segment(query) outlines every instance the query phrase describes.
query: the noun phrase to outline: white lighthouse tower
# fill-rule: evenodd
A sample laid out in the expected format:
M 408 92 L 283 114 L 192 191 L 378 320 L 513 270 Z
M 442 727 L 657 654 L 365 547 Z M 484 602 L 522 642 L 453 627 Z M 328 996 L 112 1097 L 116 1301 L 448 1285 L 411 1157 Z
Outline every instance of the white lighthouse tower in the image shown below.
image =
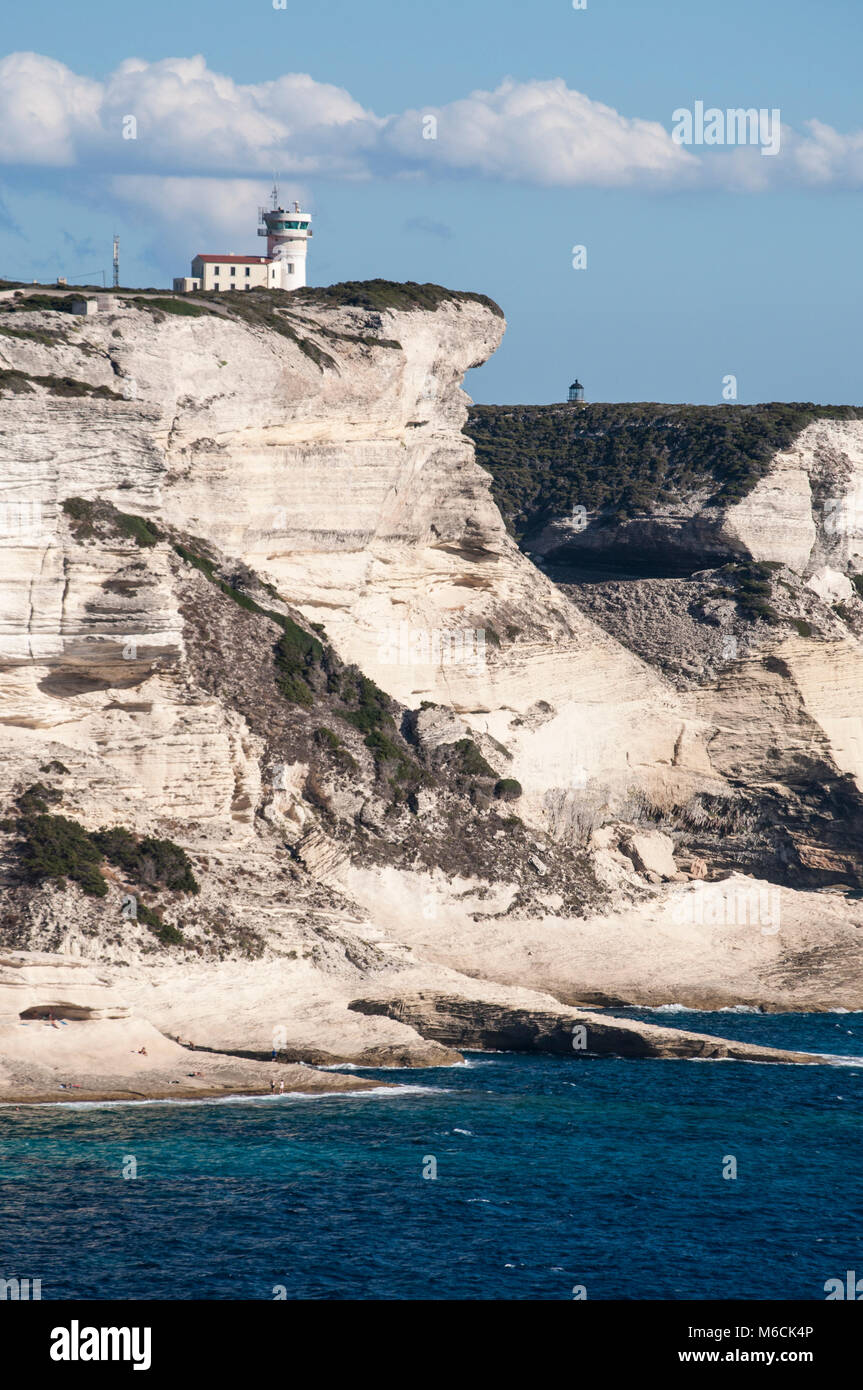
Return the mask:
M 274 185 L 272 199 L 273 205 L 271 209 L 259 208 L 258 236 L 267 236 L 267 255 L 277 272 L 276 278 L 270 280 L 270 287 L 291 290 L 306 286 L 306 261 L 308 240 L 313 234 L 310 224 L 310 214 L 301 212 L 299 204 L 295 202 L 290 212 L 279 205 L 278 190 Z

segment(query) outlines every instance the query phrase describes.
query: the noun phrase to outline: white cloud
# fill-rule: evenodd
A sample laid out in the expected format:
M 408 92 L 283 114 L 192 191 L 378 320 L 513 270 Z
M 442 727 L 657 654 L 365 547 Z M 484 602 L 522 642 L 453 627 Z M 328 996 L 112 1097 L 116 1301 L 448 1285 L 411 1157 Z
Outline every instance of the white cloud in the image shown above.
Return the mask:
M 32 53 L 16 53 L 0 61 L 0 165 L 22 168 L 47 165 L 82 172 L 94 179 L 127 180 L 113 186 L 133 200 L 146 188 L 145 178 L 226 180 L 224 191 L 207 193 L 230 222 L 230 201 L 239 179 L 254 184 L 256 198 L 275 170 L 283 178 L 413 178 L 460 175 L 538 185 L 669 188 L 712 186 L 754 191 L 773 186 L 856 187 L 863 185 L 863 132 L 844 135 L 815 119 L 800 134 L 783 126 L 781 151 L 767 160 L 758 148 L 708 148 L 677 145 L 661 122 L 629 117 L 568 87 L 562 79 L 528 82 L 504 81 L 493 91 L 476 91 L 447 105 L 380 116 L 362 106 L 346 90 L 295 72 L 261 84 L 241 84 L 209 69 L 203 56 L 149 62 L 128 58 L 102 84 L 78 75 L 57 61 Z M 423 139 L 424 117 L 436 118 L 436 139 Z M 135 117 L 137 139 L 123 139 L 123 121 Z M 183 191 L 163 184 L 175 204 Z
M 32 53 L 15 53 L 0 61 L 0 162 L 7 164 L 68 165 L 76 163 L 81 150 L 98 138 L 100 114 L 104 91 L 100 84 L 74 74 L 60 62 Z
M 647 181 L 658 184 L 687 181 L 698 167 L 698 160 L 671 140 L 670 135 L 658 122 L 626 119 L 613 109 L 567 87 L 562 79 L 521 84 L 507 79 L 494 92 L 479 91 L 441 108 L 409 111 L 389 122 L 381 137 L 384 148 L 408 161 L 440 172 L 465 171 L 500 179 L 544 184 L 618 186 Z M 423 117 L 432 115 L 437 119 L 436 139 L 423 138 Z

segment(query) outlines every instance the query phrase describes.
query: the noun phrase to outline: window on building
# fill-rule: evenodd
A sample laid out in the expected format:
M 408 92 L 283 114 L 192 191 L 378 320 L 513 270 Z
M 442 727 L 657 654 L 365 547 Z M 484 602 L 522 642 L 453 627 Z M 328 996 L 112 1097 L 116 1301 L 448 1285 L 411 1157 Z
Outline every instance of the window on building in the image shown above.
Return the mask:
M 236 266 L 231 266 L 230 271 L 230 273 L 232 277 L 236 276 Z
M 294 265 L 293 263 L 289 263 L 287 268 L 289 273 L 293 273 L 294 271 Z
M 214 276 L 218 276 L 220 273 L 220 267 L 217 265 L 213 267 L 213 272 Z
M 247 266 L 245 269 L 245 276 L 248 277 L 250 276 L 250 267 Z

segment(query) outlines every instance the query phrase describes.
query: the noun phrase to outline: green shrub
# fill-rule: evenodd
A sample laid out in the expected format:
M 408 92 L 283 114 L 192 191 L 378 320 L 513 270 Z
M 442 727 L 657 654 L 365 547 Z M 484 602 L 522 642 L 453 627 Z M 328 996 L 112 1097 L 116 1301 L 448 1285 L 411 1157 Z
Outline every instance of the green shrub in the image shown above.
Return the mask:
M 520 783 L 514 779 L 501 779 L 495 784 L 494 791 L 495 798 L 508 802 L 514 801 L 520 798 L 523 790 Z
M 122 534 L 133 540 L 141 547 L 154 547 L 162 537 L 162 532 L 153 522 L 149 522 L 140 516 L 118 512 L 116 516 L 117 525 Z
M 208 306 L 200 302 L 191 301 L 185 298 L 153 297 L 135 297 L 126 298 L 125 302 L 132 307 L 155 315 L 160 313 L 188 317 L 199 317 L 212 315 L 214 311 Z
M 173 548 L 176 554 L 185 561 L 199 570 L 210 582 L 215 582 L 215 568 L 214 563 L 179 543 L 174 543 Z
M 41 783 L 36 783 L 27 788 L 15 801 L 23 816 L 49 812 L 49 803 L 55 803 L 63 799 L 58 791 L 46 787 Z
M 100 526 L 105 533 L 118 535 L 133 540 L 141 547 L 153 547 L 164 535 L 155 523 L 139 516 L 120 512 L 109 503 L 69 496 L 62 502 L 62 510 L 69 519 L 73 532 L 78 540 L 88 539 L 96 534 Z
M 306 707 L 313 704 L 313 687 L 309 679 L 312 669 L 323 661 L 324 651 L 322 644 L 314 637 L 287 618 L 274 615 L 283 627 L 282 634 L 274 648 L 277 671 L 277 684 L 283 696 L 291 702 Z
M 307 707 L 312 705 L 314 688 L 310 679 L 313 668 L 328 669 L 328 660 L 324 645 L 287 616 L 261 606 L 235 586 L 217 577 L 215 563 L 178 542 L 172 547 L 181 558 L 195 567 L 228 598 L 247 611 L 266 617 L 281 628 L 282 634 L 274 646 L 274 659 L 277 673 L 276 682 L 281 694 L 292 703 Z
M 16 827 L 20 836 L 19 855 L 22 871 L 26 879 L 32 882 L 52 880 L 62 884 L 68 879 L 78 883 L 85 893 L 92 896 L 103 897 L 107 894 L 107 885 L 100 871 L 101 854 L 84 828 L 75 821 L 59 815 L 36 814 L 19 817 Z
M 91 839 L 101 855 L 121 869 L 135 882 L 163 886 L 173 891 L 197 894 L 200 890 L 193 873 L 191 862 L 183 849 L 169 840 L 150 837 L 139 838 L 124 827 L 105 828 L 93 833 Z
M 184 944 L 184 937 L 182 931 L 175 925 L 168 923 L 162 923 L 161 927 L 155 931 L 155 935 L 163 945 L 180 945 Z
M 320 727 L 315 730 L 314 737 L 315 741 L 319 746 L 331 751 L 335 751 L 342 747 L 342 742 L 334 732 L 326 727 Z
M 343 719 L 364 734 L 370 734 L 393 724 L 390 699 L 372 680 L 358 673 L 351 672 L 344 677 L 341 685 L 343 702 L 348 704 L 352 697 L 356 701 L 357 709 L 340 714 Z
M 458 771 L 467 776 L 473 776 L 494 778 L 496 774 L 484 758 L 476 744 L 470 739 L 464 738 L 454 744 L 453 749 L 456 759 L 456 767 Z
M 414 785 L 425 779 L 423 771 L 396 743 L 377 729 L 365 736 L 364 743 L 372 752 L 375 763 L 378 768 L 388 763 L 395 763 L 394 773 L 396 782 Z
M 16 369 L 1 369 L 0 374 L 0 390 L 7 390 L 14 394 L 30 392 L 34 386 L 41 386 L 53 395 L 64 398 L 90 398 L 122 400 L 121 394 L 104 385 L 94 386 L 90 383 L 69 377 L 59 377 L 52 375 L 32 375 Z

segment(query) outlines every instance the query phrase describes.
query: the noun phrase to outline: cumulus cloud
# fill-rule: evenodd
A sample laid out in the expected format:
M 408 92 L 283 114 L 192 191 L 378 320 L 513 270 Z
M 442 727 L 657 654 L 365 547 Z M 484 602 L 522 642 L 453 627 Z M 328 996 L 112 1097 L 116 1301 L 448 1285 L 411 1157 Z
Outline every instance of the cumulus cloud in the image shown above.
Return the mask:
M 241 84 L 208 68 L 204 57 L 125 61 L 102 83 L 78 75 L 57 61 L 32 53 L 15 53 L 0 61 L 0 162 L 12 177 L 16 167 L 53 166 L 127 182 L 114 185 L 134 202 L 150 178 L 228 180 L 224 191 L 210 190 L 220 217 L 230 219 L 230 201 L 239 180 L 250 181 L 259 197 L 261 177 L 307 178 L 321 176 L 355 179 L 471 176 L 534 185 L 675 188 L 713 185 L 754 191 L 784 183 L 816 187 L 859 187 L 863 182 L 863 132 L 844 135 L 814 119 L 799 133 L 783 126 L 781 151 L 769 160 L 756 148 L 706 148 L 677 145 L 663 123 L 625 115 L 566 86 L 563 79 L 520 83 L 508 78 L 492 91 L 477 91 L 445 105 L 380 116 L 360 104 L 346 90 L 295 72 L 260 84 Z M 183 190 L 165 185 L 175 205 Z
M 581 185 L 618 186 L 646 181 L 657 183 L 687 179 L 698 167 L 698 159 L 671 140 L 670 134 L 657 122 L 625 118 L 613 109 L 567 87 L 562 79 L 521 83 L 507 79 L 494 92 L 480 91 L 442 107 L 407 112 L 387 123 L 378 145 L 390 155 L 441 172 L 463 171 L 498 179 L 554 185 Z

